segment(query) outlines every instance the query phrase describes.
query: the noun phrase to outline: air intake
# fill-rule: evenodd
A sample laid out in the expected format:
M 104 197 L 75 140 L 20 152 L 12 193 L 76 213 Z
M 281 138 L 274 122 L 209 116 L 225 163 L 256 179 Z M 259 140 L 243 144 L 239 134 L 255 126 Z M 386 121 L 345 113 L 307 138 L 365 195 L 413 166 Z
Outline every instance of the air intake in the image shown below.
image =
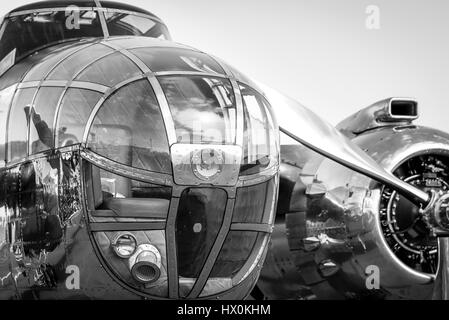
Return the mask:
M 337 127 L 342 133 L 349 137 L 360 134 L 369 130 L 387 126 L 396 125 L 400 126 L 409 125 L 415 120 L 419 118 L 418 102 L 416 100 L 409 98 L 389 98 L 378 102 L 360 111 L 341 122 Z
M 411 100 L 397 99 L 390 99 L 389 117 L 393 120 L 403 119 L 404 120 L 414 120 L 419 117 L 418 112 L 418 105 L 417 101 Z

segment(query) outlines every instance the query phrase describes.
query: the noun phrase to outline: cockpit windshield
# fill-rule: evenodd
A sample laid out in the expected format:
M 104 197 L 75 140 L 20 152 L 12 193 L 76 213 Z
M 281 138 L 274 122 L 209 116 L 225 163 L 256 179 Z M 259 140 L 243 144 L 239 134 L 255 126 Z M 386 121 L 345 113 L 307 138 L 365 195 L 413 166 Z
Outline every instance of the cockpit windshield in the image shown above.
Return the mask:
M 81 8 L 74 6 L 60 8 L 44 9 L 22 12 L 15 12 L 6 16 L 1 24 L 0 31 L 0 58 L 1 64 L 0 75 L 13 64 L 20 59 L 44 47 L 61 42 L 73 39 L 131 35 L 167 39 L 171 39 L 167 27 L 157 19 L 144 14 L 106 8 Z

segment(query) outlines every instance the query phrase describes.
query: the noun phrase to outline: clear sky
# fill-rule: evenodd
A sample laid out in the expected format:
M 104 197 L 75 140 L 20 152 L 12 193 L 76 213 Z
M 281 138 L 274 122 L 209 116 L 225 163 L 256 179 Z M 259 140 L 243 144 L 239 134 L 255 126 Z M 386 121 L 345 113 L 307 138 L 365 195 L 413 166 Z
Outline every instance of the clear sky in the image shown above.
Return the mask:
M 420 123 L 449 132 L 449 1 L 443 0 L 277 0 L 130 0 L 126 3 L 139 6 L 153 12 L 166 21 L 174 39 L 218 56 L 249 75 L 295 98 L 335 125 L 351 113 L 376 101 L 390 96 L 415 97 L 420 101 L 421 115 Z M 373 17 L 365 12 L 370 5 L 375 5 L 380 9 L 379 22 L 380 29 L 369 30 L 366 25 L 367 18 Z M 16 7 L 32 1 L 18 0 L 0 3 L 2 14 Z

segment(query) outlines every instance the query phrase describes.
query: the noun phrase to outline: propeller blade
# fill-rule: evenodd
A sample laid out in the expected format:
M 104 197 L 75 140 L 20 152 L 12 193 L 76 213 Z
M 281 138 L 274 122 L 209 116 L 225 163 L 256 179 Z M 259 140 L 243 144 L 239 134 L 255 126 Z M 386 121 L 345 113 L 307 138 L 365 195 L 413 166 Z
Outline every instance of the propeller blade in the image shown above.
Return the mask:
M 285 96 L 276 91 L 264 85 L 260 85 L 270 103 L 271 103 L 281 130 L 285 134 L 302 144 L 320 154 L 344 166 L 369 177 L 394 189 L 416 204 L 420 204 L 427 205 L 431 199 L 430 195 L 423 191 L 403 181 L 386 171 L 362 150 L 334 127 L 295 100 Z

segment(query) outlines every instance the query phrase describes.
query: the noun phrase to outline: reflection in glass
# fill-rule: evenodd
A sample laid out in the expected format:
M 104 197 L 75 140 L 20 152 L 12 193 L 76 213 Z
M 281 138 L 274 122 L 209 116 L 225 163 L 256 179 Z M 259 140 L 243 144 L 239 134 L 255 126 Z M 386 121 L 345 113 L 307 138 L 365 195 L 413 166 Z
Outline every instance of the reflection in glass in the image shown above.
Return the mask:
M 89 165 L 87 171 L 86 180 L 86 185 L 89 201 L 89 206 L 92 210 L 93 217 L 97 220 L 101 218 L 108 218 L 107 222 L 112 222 L 119 218 L 166 219 L 168 212 L 171 195 L 171 188 L 142 182 L 125 177 L 100 169 L 93 165 Z
M 30 154 L 34 154 L 48 150 L 54 147 L 54 135 L 53 126 L 57 105 L 65 88 L 47 87 L 41 87 L 38 93 L 33 107 L 30 112 Z
M 213 269 L 210 277 L 215 278 L 224 278 L 229 277 L 231 278 L 239 272 L 248 260 L 250 255 L 252 252 L 258 236 L 258 232 L 240 231 L 231 231 L 228 235 Z
M 0 48 L 0 60 L 4 58 L 8 53 L 15 49 L 17 50 L 16 57 L 19 59 L 28 53 L 33 51 L 40 47 L 61 41 L 75 38 L 86 37 L 103 37 L 103 32 L 101 26 L 100 20 L 97 13 L 93 11 L 80 11 L 79 23 L 74 24 L 72 28 L 67 28 L 66 23 L 67 19 L 66 10 L 56 11 L 49 11 L 10 17 L 5 20 L 5 29 L 2 37 L 0 40 L 2 44 Z
M 269 168 L 276 160 L 278 153 L 276 135 L 272 116 L 270 113 L 270 107 L 265 98 L 254 90 L 246 86 L 240 85 L 244 104 L 244 153 L 241 171 L 241 175 L 249 175 L 258 173 Z
M 114 54 L 107 56 L 94 63 L 81 73 L 76 80 L 90 82 L 112 87 L 122 82 L 142 73 L 131 60 L 120 53 L 114 53 Z
M 72 80 L 76 74 L 89 64 L 101 57 L 113 52 L 113 49 L 110 48 L 101 44 L 96 44 L 75 53 L 58 65 L 54 71 L 46 78 L 49 80 Z
M 6 133 L 8 113 L 10 108 L 11 104 L 17 86 L 12 86 L 0 92 L 0 167 L 6 160 Z
M 58 118 L 56 129 L 56 148 L 68 146 L 82 142 L 85 126 L 93 109 L 102 96 L 100 93 L 88 90 L 70 88 L 67 92 L 62 100 L 61 109 Z
M 23 82 L 30 81 L 40 81 L 45 78 L 48 74 L 56 65 L 75 52 L 83 48 L 85 48 L 89 45 L 84 45 L 78 46 L 71 43 L 66 45 L 53 46 L 49 49 L 42 50 L 37 54 L 27 59 L 21 61 L 26 61 L 35 57 L 39 57 L 40 54 L 42 58 L 36 61 L 40 61 L 24 76 Z
M 267 195 L 268 182 L 254 186 L 240 188 L 237 190 L 236 203 L 234 211 L 233 220 L 234 223 L 262 223 Z
M 225 74 L 224 70 L 220 67 L 218 63 L 208 56 L 200 52 L 185 49 L 163 48 L 153 48 L 150 50 L 147 48 L 133 49 L 130 51 L 134 54 L 146 64 L 153 72 L 174 71 L 201 72 L 210 73 Z
M 128 85 L 122 88 L 110 97 L 100 109 L 95 119 L 89 134 L 88 147 L 93 151 L 112 160 L 128 166 L 164 173 L 171 173 L 171 160 L 169 154 L 167 135 L 159 106 L 152 88 L 147 80 L 141 80 Z
M 123 36 L 127 35 L 144 36 L 148 37 L 157 38 L 170 39 L 170 36 L 166 26 L 156 21 L 146 17 L 131 14 L 116 12 L 105 12 L 106 20 L 108 29 L 111 36 Z
M 192 188 L 183 192 L 180 200 L 176 224 L 176 236 L 178 260 L 178 272 L 180 279 L 180 294 L 183 298 L 187 295 L 198 277 L 206 261 L 215 242 L 223 222 L 227 200 L 227 193 L 221 189 L 197 188 Z
M 29 88 L 27 89 L 22 89 L 18 90 L 14 98 L 8 125 L 8 161 L 14 161 L 22 159 L 27 156 L 28 128 L 28 117 L 36 90 L 36 88 Z
M 231 84 L 228 80 L 195 76 L 169 76 L 165 77 L 160 77 L 159 80 L 167 98 L 175 124 L 175 128 L 179 143 L 198 144 L 231 144 L 235 143 L 236 122 L 236 114 L 235 97 Z

